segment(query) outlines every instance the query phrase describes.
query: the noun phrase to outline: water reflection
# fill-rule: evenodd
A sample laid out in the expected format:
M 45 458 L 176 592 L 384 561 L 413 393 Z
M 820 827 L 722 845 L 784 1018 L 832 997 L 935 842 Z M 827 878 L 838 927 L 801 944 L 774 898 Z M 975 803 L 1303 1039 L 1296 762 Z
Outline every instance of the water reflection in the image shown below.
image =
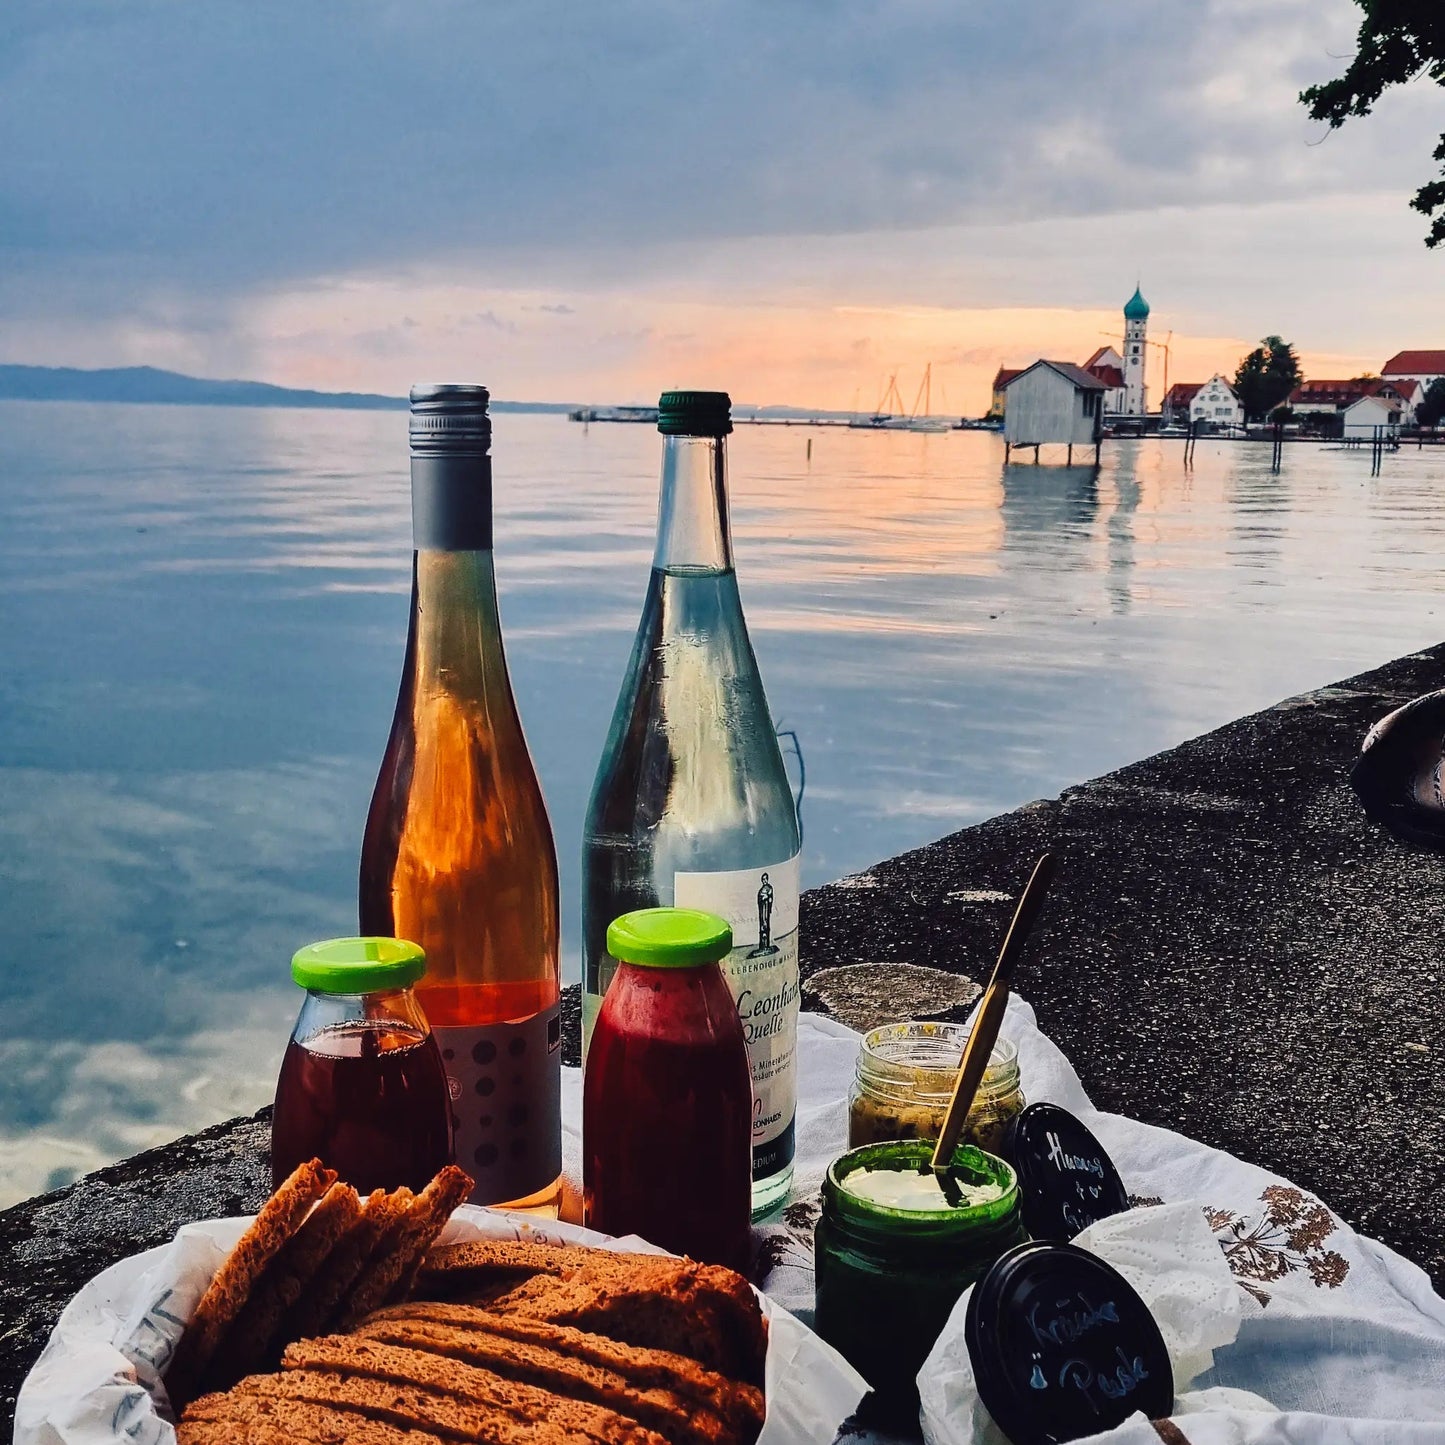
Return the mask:
M 0 898 L 13 954 L 0 1073 L 0 1200 L 19 1197 L 119 1154 L 265 1101 L 294 1004 L 284 962 L 297 943 L 354 927 L 355 851 L 402 661 L 410 549 L 404 415 L 0 404 Z M 779 725 L 797 729 L 808 764 L 807 882 L 820 882 L 1156 750 L 1270 701 L 1436 640 L 1442 522 L 1435 454 L 1398 453 L 1375 483 L 1346 455 L 1295 447 L 1280 477 L 1268 475 L 1268 449 L 1201 443 L 1193 473 L 1170 443 L 1107 444 L 1102 467 L 1006 466 L 995 436 L 820 432 L 797 429 L 741 427 L 732 440 L 735 530 L 744 603 Z M 498 571 L 513 680 L 559 841 L 568 971 L 574 964 L 580 819 L 645 590 L 656 501 L 658 441 L 648 429 L 499 415 L 495 429 Z
M 1137 473 L 1137 449 L 1132 448 L 1119 454 L 1111 476 L 1114 499 L 1107 521 L 1108 545 L 1108 592 L 1111 610 L 1117 617 L 1129 614 L 1133 598 L 1131 577 L 1134 567 L 1134 518 L 1141 501 L 1141 488 Z
M 1093 530 L 1099 512 L 1098 469 L 1091 466 L 1055 466 L 1009 463 L 1002 466 L 1002 509 L 1007 551 L 1019 566 L 1053 568 L 1093 568 L 1098 564 L 1092 554 Z

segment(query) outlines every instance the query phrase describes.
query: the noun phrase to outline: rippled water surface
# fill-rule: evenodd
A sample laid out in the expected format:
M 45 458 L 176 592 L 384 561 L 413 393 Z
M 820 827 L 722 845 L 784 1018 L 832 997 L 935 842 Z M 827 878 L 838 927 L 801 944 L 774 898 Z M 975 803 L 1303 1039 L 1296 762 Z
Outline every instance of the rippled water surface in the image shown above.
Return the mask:
M 0 888 L 7 1026 L 0 1048 L 0 1203 L 35 1192 L 108 1160 L 267 1101 L 296 1003 L 285 964 L 299 942 L 354 930 L 355 863 L 361 828 L 394 699 L 406 626 L 410 546 L 404 414 L 0 403 Z M 731 443 L 734 526 L 745 606 L 778 725 L 797 730 L 806 764 L 805 878 L 816 884 L 1147 754 L 1278 699 L 1441 639 L 1445 455 L 1401 451 L 1371 480 L 1366 456 L 1294 446 L 1274 477 L 1265 446 L 1202 442 L 1191 473 L 1176 441 L 1106 443 L 1103 470 L 1004 465 L 997 437 L 741 427 Z M 498 574 L 513 682 L 550 806 L 562 865 L 566 971 L 575 978 L 581 816 L 648 576 L 659 448 L 652 429 L 507 415 L 495 419 Z

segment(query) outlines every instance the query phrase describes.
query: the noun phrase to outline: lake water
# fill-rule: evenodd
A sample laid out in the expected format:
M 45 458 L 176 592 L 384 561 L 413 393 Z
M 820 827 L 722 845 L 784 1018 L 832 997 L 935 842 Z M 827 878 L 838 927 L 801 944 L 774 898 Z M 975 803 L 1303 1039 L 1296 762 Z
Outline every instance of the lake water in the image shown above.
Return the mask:
M 395 697 L 407 618 L 410 543 L 405 414 L 36 404 L 0 402 L 0 887 L 7 1025 L 0 1047 L 0 1203 L 14 1201 L 115 1158 L 266 1102 L 297 1003 L 286 964 L 300 942 L 353 931 L 358 840 Z M 1294 446 L 1272 476 L 1268 447 L 1202 441 L 1191 472 L 1177 440 L 1106 443 L 1103 470 L 1004 465 L 998 437 L 741 427 L 730 444 L 734 525 L 744 602 L 778 726 L 796 730 L 806 763 L 805 883 L 817 884 L 1173 744 L 1245 712 L 1441 639 L 1445 453 L 1401 451 L 1371 480 L 1366 455 Z M 503 414 L 495 419 L 496 541 L 506 640 L 516 693 L 554 821 L 563 879 L 564 970 L 575 979 L 581 817 L 648 578 L 660 445 L 652 429 Z

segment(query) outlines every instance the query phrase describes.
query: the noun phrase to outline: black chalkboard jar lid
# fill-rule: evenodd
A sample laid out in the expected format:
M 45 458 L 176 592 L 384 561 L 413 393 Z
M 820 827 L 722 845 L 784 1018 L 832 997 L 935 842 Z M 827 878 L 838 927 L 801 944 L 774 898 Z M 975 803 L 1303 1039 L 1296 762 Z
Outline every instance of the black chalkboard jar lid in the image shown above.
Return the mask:
M 1098 1139 L 1077 1117 L 1057 1105 L 1037 1102 L 1023 1110 L 1009 1125 L 998 1153 L 1013 1166 L 1019 1178 L 1021 1218 L 1031 1239 L 1065 1242 L 1099 1220 L 1129 1209 L 1128 1194 L 1114 1164 Z
M 1160 1330 L 1142 1299 L 1116 1270 L 1098 1257 L 1074 1245 L 1031 1242 L 1015 1247 L 999 1258 L 971 1293 L 965 1316 L 965 1339 L 981 1400 L 1012 1445 L 1059 1445 L 1114 1428 L 1139 1410 L 1150 1420 L 1168 1417 L 1175 1403 L 1172 1365 Z

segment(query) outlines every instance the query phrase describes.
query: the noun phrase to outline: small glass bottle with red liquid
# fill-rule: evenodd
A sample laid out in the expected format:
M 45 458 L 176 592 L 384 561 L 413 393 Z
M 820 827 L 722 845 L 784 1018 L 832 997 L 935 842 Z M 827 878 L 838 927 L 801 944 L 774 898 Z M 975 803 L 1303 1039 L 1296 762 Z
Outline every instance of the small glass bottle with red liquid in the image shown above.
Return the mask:
M 272 1182 L 279 1184 L 301 1163 L 315 1157 L 362 1193 L 405 1186 L 417 1191 L 453 1159 L 452 1112 L 442 1057 L 412 987 L 426 972 L 425 954 L 416 944 L 391 938 L 343 938 L 312 944 L 295 953 L 291 967 L 293 981 L 308 991 L 280 1069 L 272 1122 Z
M 607 950 L 618 965 L 597 1016 L 586 1061 L 583 1115 L 584 1216 L 587 1226 L 611 1235 L 636 1234 L 658 1246 L 700 1261 L 745 1270 L 749 1260 L 752 1158 L 752 1091 L 746 1043 L 735 1000 L 718 964 L 733 946 L 729 924 L 713 915 L 689 909 L 655 908 L 626 913 L 607 928 Z

